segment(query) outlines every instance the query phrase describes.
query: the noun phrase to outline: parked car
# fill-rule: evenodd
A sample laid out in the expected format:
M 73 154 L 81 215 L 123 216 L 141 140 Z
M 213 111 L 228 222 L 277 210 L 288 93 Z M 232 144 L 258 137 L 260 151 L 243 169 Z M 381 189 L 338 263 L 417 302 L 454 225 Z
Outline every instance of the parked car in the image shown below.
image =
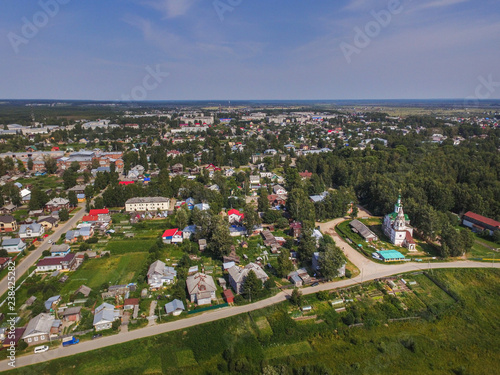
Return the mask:
M 39 346 L 35 347 L 34 352 L 36 354 L 45 352 L 49 350 L 49 346 L 45 345 L 41 346 Z
M 102 337 L 102 334 L 96 334 L 92 336 L 92 339 L 96 339 Z
M 320 284 L 317 282 L 314 283 L 310 286 L 314 287 Z

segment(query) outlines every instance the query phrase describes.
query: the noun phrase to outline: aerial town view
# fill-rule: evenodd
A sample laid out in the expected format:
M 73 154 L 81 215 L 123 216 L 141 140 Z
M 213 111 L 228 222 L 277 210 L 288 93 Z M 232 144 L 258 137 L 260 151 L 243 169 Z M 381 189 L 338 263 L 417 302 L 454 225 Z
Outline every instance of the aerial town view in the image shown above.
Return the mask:
M 255 374 L 272 375 L 443 374 L 456 375 L 499 374 L 500 353 L 500 5 L 497 1 L 445 0 L 345 0 L 330 2 L 215 0 L 111 0 L 107 1 L 19 0 L 0 3 L 1 34 L 0 139 L 0 372 L 8 374 Z

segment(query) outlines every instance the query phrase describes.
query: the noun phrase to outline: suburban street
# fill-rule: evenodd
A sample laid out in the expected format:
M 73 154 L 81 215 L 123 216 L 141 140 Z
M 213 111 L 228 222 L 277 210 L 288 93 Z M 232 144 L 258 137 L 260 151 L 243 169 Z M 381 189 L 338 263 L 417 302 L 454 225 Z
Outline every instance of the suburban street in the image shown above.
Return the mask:
M 42 244 L 37 248 L 31 252 L 25 251 L 29 254 L 23 258 L 19 265 L 16 264 L 16 281 L 20 279 L 28 270 L 32 266 L 34 265 L 41 256 L 44 251 L 50 248 L 49 240 L 55 242 L 59 239 L 61 235 L 65 233 L 77 224 L 85 214 L 85 204 L 79 204 L 80 210 L 71 218 L 65 223 L 60 224 L 55 230 L 53 234 L 44 239 Z M 7 292 L 8 288 L 8 281 L 6 275 L 0 282 L 0 296 Z

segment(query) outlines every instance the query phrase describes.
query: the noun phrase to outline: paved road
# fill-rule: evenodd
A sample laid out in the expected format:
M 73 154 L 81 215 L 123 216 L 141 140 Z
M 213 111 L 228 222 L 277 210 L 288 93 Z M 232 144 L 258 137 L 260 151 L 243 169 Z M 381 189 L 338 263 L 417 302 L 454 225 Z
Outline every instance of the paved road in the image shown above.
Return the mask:
M 70 347 L 52 349 L 45 353 L 39 354 L 33 354 L 21 357 L 16 360 L 16 367 L 22 367 L 90 351 L 117 344 L 186 328 L 261 309 L 284 301 L 291 295 L 291 290 L 285 290 L 274 296 L 267 299 L 243 306 L 229 307 L 204 313 L 188 318 L 173 322 L 150 326 L 136 330 L 81 343 Z M 303 289 L 303 294 L 308 295 L 320 291 L 346 287 L 367 281 L 407 272 L 446 268 L 500 268 L 500 263 L 484 263 L 469 261 L 459 261 L 443 263 L 420 263 L 412 262 L 390 265 L 375 263 L 365 257 L 350 246 L 332 230 L 340 222 L 345 219 L 336 219 L 327 223 L 318 224 L 323 232 L 332 235 L 338 246 L 342 248 L 351 262 L 361 269 L 361 274 L 353 278 L 321 284 L 317 286 Z M 8 361 L 1 361 L 0 366 L 0 371 L 11 369 L 8 365 Z M 366 216 L 366 213 L 360 211 L 360 216 Z
M 34 265 L 41 256 L 44 251 L 50 248 L 49 240 L 55 242 L 60 238 L 61 234 L 65 233 L 77 224 L 76 223 L 85 215 L 85 205 L 83 204 L 78 205 L 81 209 L 69 220 L 65 223 L 58 226 L 53 234 L 44 239 L 43 243 L 36 249 L 32 251 L 25 257 L 22 260 L 16 267 L 16 281 L 21 278 L 24 273 L 26 273 L 29 268 Z M 8 282 L 7 277 L 0 281 L 0 297 L 8 290 Z
M 16 367 L 21 367 L 82 353 L 121 343 L 190 327 L 264 308 L 286 300 L 291 291 L 284 291 L 270 298 L 244 306 L 230 307 L 208 312 L 192 317 L 173 322 L 156 325 L 128 332 L 84 342 L 70 347 L 52 349 L 45 353 L 28 355 L 16 359 Z M 350 286 L 366 281 L 406 272 L 427 270 L 429 268 L 433 269 L 444 268 L 500 268 L 500 264 L 482 263 L 467 261 L 445 263 L 419 264 L 413 262 L 390 266 L 381 264 L 382 268 L 375 268 L 367 270 L 363 276 L 359 275 L 355 278 L 322 284 L 301 290 L 304 295 L 312 294 L 324 290 L 328 290 Z M 1 361 L 0 366 L 0 371 L 11 369 L 8 365 L 8 361 Z

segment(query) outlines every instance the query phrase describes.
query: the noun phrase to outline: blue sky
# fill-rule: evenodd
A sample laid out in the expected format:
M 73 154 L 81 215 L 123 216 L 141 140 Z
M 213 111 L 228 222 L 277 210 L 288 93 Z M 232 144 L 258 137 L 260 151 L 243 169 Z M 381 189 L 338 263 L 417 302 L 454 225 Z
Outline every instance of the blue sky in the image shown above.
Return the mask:
M 314 1 L 284 0 L 260 1 L 252 0 L 32 0 L 3 0 L 0 4 L 0 98 L 71 99 L 116 100 L 136 95 L 148 100 L 247 99 L 397 99 L 462 98 L 478 95 L 485 98 L 500 98 L 500 2 L 496 0 L 400 0 L 369 0 L 318 0 Z M 372 32 L 364 44 L 354 42 L 357 30 Z M 30 35 L 24 27 L 26 20 L 38 24 Z M 148 78 L 151 69 L 161 72 L 160 79 Z M 52 15 L 43 10 L 42 3 L 52 4 Z M 385 15 L 384 25 L 374 17 L 373 12 Z M 486 80 L 494 83 L 476 90 Z M 345 50 L 352 52 L 347 59 Z

